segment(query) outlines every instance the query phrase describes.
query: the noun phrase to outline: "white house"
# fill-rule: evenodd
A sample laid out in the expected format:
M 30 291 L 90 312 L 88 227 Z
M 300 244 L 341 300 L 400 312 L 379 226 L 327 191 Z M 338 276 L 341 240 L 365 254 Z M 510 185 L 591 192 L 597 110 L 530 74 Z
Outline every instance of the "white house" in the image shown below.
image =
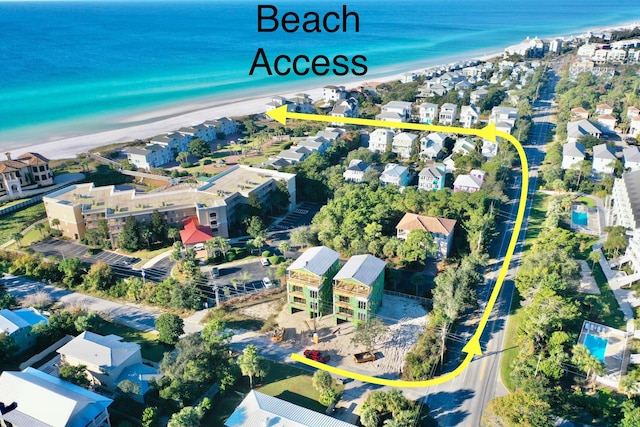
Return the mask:
M 476 142 L 472 138 L 468 137 L 460 138 L 455 142 L 452 152 L 454 154 L 459 153 L 463 155 L 467 155 L 474 151 L 476 147 Z
M 601 130 L 594 124 L 588 120 L 577 120 L 579 121 L 567 122 L 567 142 L 576 142 L 582 137 L 586 135 L 590 135 L 595 137 L 600 138 L 602 134 Z
M 150 144 L 143 147 L 126 147 L 123 151 L 127 156 L 128 162 L 140 169 L 147 169 L 156 168 L 175 160 L 174 152 L 168 147 L 157 144 Z
M 571 116 L 572 120 L 587 120 L 589 117 L 589 112 L 585 109 L 582 107 L 578 106 L 571 109 Z
M 352 97 L 347 99 L 343 99 L 336 102 L 330 114 L 335 117 L 358 118 L 359 116 L 359 108 L 357 100 Z
M 342 99 L 346 99 L 346 94 L 345 87 L 343 86 L 328 85 L 328 86 L 323 87 L 323 98 L 326 103 L 333 101 L 336 102 Z
M 426 216 L 410 213 L 406 213 L 396 226 L 397 234 L 397 238 L 401 240 L 406 240 L 409 234 L 413 230 L 423 230 L 429 233 L 433 236 L 435 242 L 438 246 L 437 258 L 446 258 L 449 254 L 452 246 L 455 227 L 457 221 L 452 219 L 440 218 Z
M 457 105 L 450 103 L 446 103 L 441 106 L 439 114 L 439 125 L 452 125 L 456 121 L 457 117 Z
M 640 170 L 640 150 L 636 147 L 625 147 L 623 150 L 624 165 L 625 169 L 627 169 L 631 171 L 635 171 Z
M 442 151 L 444 147 L 445 141 L 447 137 L 444 133 L 431 133 L 424 137 L 420 139 L 421 144 L 420 155 L 425 158 L 434 159 L 438 157 Z
M 416 143 L 417 135 L 406 132 L 401 132 L 393 137 L 391 151 L 397 154 L 401 158 L 405 159 L 410 157 L 413 149 Z
M 419 106 L 419 121 L 422 123 L 430 124 L 438 118 L 438 105 L 433 103 L 424 103 Z
M 447 171 L 454 171 L 456 170 L 455 166 L 455 162 L 452 157 L 452 155 L 449 155 L 442 160 L 442 162 L 445 166 Z
M 497 106 L 492 109 L 492 112 L 489 118 L 489 123 L 495 124 L 496 129 L 504 131 L 510 134 L 518 118 L 518 109 L 513 107 L 507 107 Z
M 575 142 L 567 142 L 563 147 L 562 169 L 567 170 L 577 165 L 586 158 L 585 153 L 585 148 L 582 144 Z
M 167 148 L 171 150 L 176 153 L 183 152 L 187 151 L 189 143 L 193 137 L 176 132 L 171 132 L 171 133 L 160 135 L 154 137 L 150 140 L 149 144 L 156 144 Z
M 366 171 L 367 171 L 371 168 L 370 164 L 358 159 L 354 159 L 350 161 L 349 165 L 343 174 L 343 176 L 346 181 L 350 181 L 358 183 L 362 182 L 363 177 Z
M 446 166 L 442 163 L 436 163 L 431 167 L 426 167 L 421 170 L 418 176 L 419 180 L 418 187 L 420 190 L 429 191 L 438 191 L 444 188 L 445 179 L 446 173 Z
M 373 152 L 383 153 L 388 150 L 389 150 L 394 136 L 394 132 L 388 129 L 378 128 L 370 134 L 369 139 L 369 150 Z
M 482 154 L 487 160 L 492 158 L 496 156 L 497 155 L 499 146 L 498 143 L 484 139 L 481 151 Z
M 409 185 L 411 179 L 408 168 L 404 166 L 397 164 L 390 163 L 392 164 L 386 164 L 383 172 L 380 177 L 380 182 L 384 184 L 388 184 L 393 185 L 400 187 L 405 187 Z
M 290 165 L 303 161 L 311 155 L 314 151 L 302 146 L 296 146 L 280 152 L 276 157 L 276 158 L 288 161 Z
M 593 147 L 593 168 L 594 172 L 605 174 L 611 174 L 614 172 L 614 168 L 613 164 L 617 159 L 613 149 L 606 144 L 601 144 Z
M 609 114 L 602 114 L 597 117 L 597 121 L 601 126 L 602 131 L 609 133 L 615 133 L 615 128 L 617 124 L 617 119 L 613 116 Z
M 237 123 L 234 119 L 230 119 L 226 117 L 219 117 L 219 118 L 212 120 L 205 121 L 203 124 L 210 127 L 214 128 L 216 132 L 220 132 L 226 135 L 230 135 L 238 132 Z
M 4 371 L 0 376 L 0 401 L 8 406 L 15 401 L 16 407 L 1 416 L 5 423 L 14 427 L 107 427 L 111 425 L 109 417 L 108 408 L 113 400 L 33 368 L 29 367 L 22 371 Z
M 20 350 L 24 350 L 32 346 L 36 343 L 37 336 L 31 333 L 31 328 L 39 324 L 47 324 L 47 318 L 34 308 L 22 308 L 11 311 L 7 309 L 0 310 L 0 334 L 4 333 L 11 337 Z
M 321 136 L 315 135 L 317 136 L 308 137 L 298 142 L 297 147 L 303 147 L 307 149 L 312 152 L 317 151 L 322 154 L 330 147 L 333 140 Z
M 613 107 L 605 103 L 603 103 L 598 105 L 597 104 L 595 114 L 598 115 L 609 115 L 613 114 Z
M 410 102 L 398 101 L 392 101 L 382 106 L 380 114 L 376 116 L 376 119 L 381 120 L 388 121 L 403 122 L 407 122 L 411 115 L 412 105 Z
M 454 182 L 453 187 L 453 192 L 463 191 L 473 193 L 481 189 L 484 179 L 485 175 L 484 171 L 473 169 L 475 170 L 471 170 L 470 174 L 463 174 L 458 176 Z
M 479 113 L 476 108 L 474 104 L 467 106 L 462 106 L 460 112 L 460 116 L 459 120 L 461 125 L 466 128 L 470 128 L 479 121 Z
M 627 112 L 626 117 L 630 119 L 640 116 L 640 109 L 637 107 L 633 106 L 629 106 L 627 110 Z
M 483 87 L 480 87 L 470 93 L 470 102 L 473 104 L 478 104 L 480 101 L 488 96 L 488 90 Z
M 207 142 L 213 141 L 217 139 L 217 129 L 213 126 L 208 126 L 204 124 L 200 124 L 198 125 L 183 127 L 177 130 L 184 135 L 188 135 L 192 138 L 199 138 Z
M 628 131 L 629 136 L 637 137 L 640 133 L 640 116 L 636 116 L 631 119 L 630 123 L 629 132 Z

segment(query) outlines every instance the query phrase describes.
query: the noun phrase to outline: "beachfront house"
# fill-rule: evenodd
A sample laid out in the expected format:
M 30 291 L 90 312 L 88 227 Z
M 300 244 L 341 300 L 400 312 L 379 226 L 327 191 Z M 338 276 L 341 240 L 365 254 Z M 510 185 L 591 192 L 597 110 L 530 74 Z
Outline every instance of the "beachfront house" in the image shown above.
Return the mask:
M 453 187 L 453 192 L 464 191 L 469 193 L 473 193 L 481 189 L 485 176 L 485 172 L 477 169 L 473 169 L 469 174 L 462 174 L 457 177 L 454 182 Z
M 53 173 L 49 166 L 49 160 L 40 154 L 33 152 L 28 152 L 13 160 L 10 153 L 6 154 L 7 160 L 0 161 L 0 200 L 8 200 L 27 196 L 30 191 L 53 185 L 54 183 Z
M 378 128 L 369 135 L 369 150 L 373 152 L 382 153 L 386 152 L 391 148 L 391 144 L 394 136 L 394 132 L 389 129 Z
M 442 133 L 431 133 L 420 139 L 420 154 L 423 158 L 434 159 L 438 158 L 443 151 L 445 143 L 447 136 Z
M 48 320 L 44 315 L 34 308 L 23 308 L 14 310 L 5 309 L 0 310 L 0 334 L 5 334 L 12 339 L 20 352 L 36 344 L 37 335 L 31 333 L 32 328 L 39 324 L 47 324 Z
M 404 159 L 409 158 L 411 155 L 413 150 L 416 145 L 417 135 L 406 132 L 401 132 L 393 137 L 391 151 L 397 154 L 399 158 Z
M 567 170 L 572 168 L 580 164 L 586 158 L 585 151 L 585 147 L 581 144 L 577 142 L 573 141 L 574 142 L 568 142 L 563 145 L 562 169 Z
M 422 123 L 430 124 L 434 122 L 438 117 L 438 105 L 433 103 L 424 103 L 419 106 L 419 121 Z
M 378 311 L 381 305 L 384 288 L 384 277 L 386 264 L 383 260 L 368 254 L 352 256 L 335 276 L 333 280 L 333 313 L 336 324 L 352 321 L 358 321 L 365 322 L 371 319 Z
M 457 118 L 458 109 L 457 105 L 450 103 L 446 103 L 441 106 L 439 114 L 439 125 L 453 125 Z
M 390 163 L 385 165 L 384 169 L 380 177 L 380 182 L 384 185 L 394 185 L 400 187 L 404 187 L 408 186 L 411 180 L 411 176 L 407 167 L 397 164 Z
M 359 159 L 354 159 L 350 161 L 349 165 L 343 174 L 345 181 L 349 181 L 353 182 L 358 183 L 362 182 L 364 175 L 371 167 L 371 165 Z
M 238 128 L 237 123 L 234 119 L 230 119 L 226 117 L 220 117 L 213 120 L 208 120 L 203 123 L 204 125 L 215 129 L 216 133 L 216 139 L 219 135 L 217 134 L 223 134 L 226 136 L 234 134 L 238 132 Z
M 110 427 L 108 408 L 113 400 L 63 380 L 31 367 L 21 371 L 4 371 L 0 376 L 0 401 L 8 407 L 15 402 L 15 408 L 5 411 L 0 418 L 0 424 L 15 427 Z
M 593 171 L 597 173 L 604 174 L 613 174 L 614 170 L 615 163 L 617 159 L 613 148 L 606 144 L 601 144 L 593 147 Z
M 323 98 L 326 104 L 327 103 L 333 102 L 337 103 L 338 101 L 346 98 L 347 94 L 344 86 L 327 85 L 323 87 Z
M 446 166 L 442 163 L 435 163 L 434 166 L 428 167 L 423 168 L 420 172 L 418 176 L 419 180 L 418 187 L 420 190 L 429 191 L 438 191 L 444 189 L 445 181 L 446 170 Z
M 308 249 L 287 268 L 287 276 L 286 280 L 288 309 L 291 314 L 302 311 L 306 312 L 309 318 L 319 317 L 332 312 L 332 280 L 339 268 L 339 254 L 324 246 L 316 246 Z
M 406 240 L 410 232 L 417 229 L 425 231 L 429 233 L 433 236 L 434 240 L 438 247 L 437 253 L 435 254 L 436 258 L 447 258 L 453 245 L 454 232 L 457 221 L 452 219 L 440 218 L 414 214 L 412 213 L 406 213 L 396 227 L 398 240 Z
M 623 150 L 624 168 L 630 171 L 635 171 L 640 170 L 640 149 L 637 147 L 625 147 Z
M 407 122 L 411 116 L 412 106 L 411 102 L 397 101 L 392 101 L 382 106 L 381 113 L 376 116 L 376 119 L 379 120 L 395 122 Z
M 589 135 L 599 138 L 601 137 L 602 133 L 601 131 L 595 124 L 588 120 L 576 120 L 578 121 L 568 122 L 567 125 L 567 142 L 576 142 L 584 136 Z
M 217 139 L 217 132 L 215 127 L 208 126 L 204 124 L 197 125 L 178 128 L 178 132 L 184 135 L 190 136 L 192 138 L 199 138 L 207 142 L 213 141 Z
M 460 112 L 460 116 L 459 121 L 462 126 L 466 128 L 470 128 L 478 122 L 479 118 L 479 113 L 474 104 L 466 106 L 462 106 Z
M 128 162 L 136 167 L 136 168 L 150 170 L 150 169 L 160 167 L 174 160 L 175 158 L 174 152 L 166 147 L 156 144 L 151 144 L 141 147 L 126 147 L 121 151 L 126 154 Z

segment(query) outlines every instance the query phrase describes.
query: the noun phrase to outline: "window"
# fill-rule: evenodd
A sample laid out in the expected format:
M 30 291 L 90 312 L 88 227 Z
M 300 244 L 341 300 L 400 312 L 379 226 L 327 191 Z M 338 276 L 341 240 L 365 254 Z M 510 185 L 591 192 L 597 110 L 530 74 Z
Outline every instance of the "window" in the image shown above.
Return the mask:
M 310 298 L 317 299 L 318 297 L 318 291 L 312 290 L 310 290 Z
M 358 312 L 358 313 L 357 317 L 359 321 L 366 321 L 367 319 L 367 315 L 366 313 Z
M 40 177 L 37 175 L 35 175 L 35 181 L 40 181 Z
M 310 305 L 311 310 L 315 312 L 319 311 L 318 310 L 318 303 L 316 302 L 311 302 Z
M 352 316 L 353 315 L 353 311 L 350 309 L 342 307 L 339 307 L 338 310 L 339 313 L 346 314 L 350 316 Z
M 348 303 L 349 301 L 349 297 L 341 295 L 338 296 L 339 302 L 344 302 Z
M 45 174 L 44 173 L 41 177 L 41 178 L 43 181 L 47 179 L 47 175 Z
M 45 171 L 45 167 L 43 166 L 39 166 L 39 168 L 40 172 L 44 172 Z
M 303 288 L 299 286 L 294 286 L 296 285 L 292 286 L 291 291 L 294 292 L 302 293 L 303 292 Z
M 302 298 L 296 297 L 294 297 L 293 300 L 294 303 L 302 304 L 306 304 L 306 300 Z
M 38 172 L 38 168 L 34 166 L 35 167 L 32 167 L 33 172 Z
M 365 310 L 367 309 L 367 302 L 365 301 L 358 301 L 358 309 Z

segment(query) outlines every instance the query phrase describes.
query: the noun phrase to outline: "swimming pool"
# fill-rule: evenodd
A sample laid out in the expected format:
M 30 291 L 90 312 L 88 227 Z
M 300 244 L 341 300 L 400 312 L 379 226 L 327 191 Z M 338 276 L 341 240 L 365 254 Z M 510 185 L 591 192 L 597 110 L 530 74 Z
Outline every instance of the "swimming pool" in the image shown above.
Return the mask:
M 588 224 L 588 214 L 589 213 L 585 212 L 572 211 L 572 222 L 577 225 L 583 226 L 587 226 Z
M 602 362 L 604 362 L 605 358 L 605 353 L 608 341 L 604 338 L 600 338 L 600 337 L 589 334 L 585 334 L 583 343 L 585 347 L 589 350 L 592 355 Z

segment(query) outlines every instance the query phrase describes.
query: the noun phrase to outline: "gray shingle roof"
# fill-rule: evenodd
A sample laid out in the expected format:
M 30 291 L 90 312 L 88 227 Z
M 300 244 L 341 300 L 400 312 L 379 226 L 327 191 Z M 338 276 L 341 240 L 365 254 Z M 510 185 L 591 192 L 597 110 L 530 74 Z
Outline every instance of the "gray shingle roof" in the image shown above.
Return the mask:
M 617 159 L 611 148 L 606 144 L 601 144 L 593 147 L 593 157 L 594 159 L 615 160 Z
M 359 255 L 351 257 L 347 263 L 341 268 L 334 278 L 336 280 L 349 279 L 353 279 L 365 285 L 370 286 L 384 269 L 387 263 L 369 254 Z
M 580 157 L 580 156 L 584 157 L 585 153 L 585 148 L 582 144 L 575 142 L 567 142 L 563 147 L 563 156 L 574 157 Z
M 304 270 L 309 272 L 318 276 L 323 276 L 329 269 L 339 258 L 339 254 L 324 245 L 310 248 L 306 251 L 287 268 L 288 271 L 297 270 Z

